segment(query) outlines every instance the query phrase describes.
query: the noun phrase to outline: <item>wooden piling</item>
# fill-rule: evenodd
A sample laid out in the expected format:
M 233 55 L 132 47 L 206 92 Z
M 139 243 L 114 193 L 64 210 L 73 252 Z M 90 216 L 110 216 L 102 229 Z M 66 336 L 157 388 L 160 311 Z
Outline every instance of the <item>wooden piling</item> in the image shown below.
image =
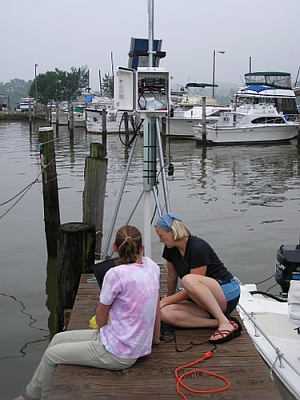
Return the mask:
M 46 126 L 51 126 L 50 115 L 49 109 L 47 106 L 45 111 L 46 117 Z
M 29 125 L 30 133 L 32 133 L 32 108 L 31 108 L 32 106 L 30 102 L 29 103 L 29 110 L 28 114 L 29 118 Z
M 95 250 L 100 256 L 101 251 L 103 232 L 103 225 L 104 207 L 107 171 L 106 145 L 99 143 L 90 143 L 90 156 L 86 158 L 84 175 L 85 179 L 85 184 L 83 194 L 83 222 L 94 225 L 97 233 Z
M 203 144 L 206 144 L 206 97 L 202 97 L 202 140 Z
M 40 155 L 42 172 L 43 184 L 44 217 L 45 223 L 45 228 L 48 256 L 56 256 L 57 252 L 57 234 L 60 223 L 59 201 L 58 194 L 58 188 L 56 168 L 54 142 L 53 127 L 43 127 L 39 129 L 39 137 Z
M 106 113 L 106 109 L 102 109 L 102 142 L 106 147 L 107 141 L 107 122 Z
M 73 107 L 71 104 L 69 107 L 69 130 L 70 136 L 73 136 L 74 134 L 74 122 Z
M 56 132 L 57 136 L 59 132 L 59 106 L 57 102 L 56 104 Z
M 58 310 L 58 330 L 60 331 L 64 329 L 64 310 L 72 308 L 78 288 L 81 274 L 84 273 L 92 272 L 92 266 L 94 262 L 95 246 L 95 229 L 94 225 L 77 222 L 62 224 L 58 230 L 57 253 L 58 283 L 58 299 L 59 303 Z

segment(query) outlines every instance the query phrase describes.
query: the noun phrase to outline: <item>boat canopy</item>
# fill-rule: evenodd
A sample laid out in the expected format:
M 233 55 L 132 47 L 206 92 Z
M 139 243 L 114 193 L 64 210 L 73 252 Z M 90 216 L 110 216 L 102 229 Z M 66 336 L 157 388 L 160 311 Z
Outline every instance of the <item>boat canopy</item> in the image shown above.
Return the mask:
M 261 85 L 272 86 L 276 88 L 280 88 L 291 89 L 291 74 L 287 72 L 269 71 L 264 71 L 262 72 L 256 72 L 246 73 L 244 76 L 246 85 Z
M 192 87 L 197 88 L 214 87 L 218 87 L 218 85 L 217 84 L 213 84 L 201 82 L 189 82 L 186 84 L 186 88 Z
M 259 85 L 255 86 L 257 85 L 251 85 L 253 86 L 248 86 L 240 90 L 243 91 L 250 91 L 248 90 L 254 91 L 258 93 L 262 91 L 271 90 L 275 90 L 275 87 Z

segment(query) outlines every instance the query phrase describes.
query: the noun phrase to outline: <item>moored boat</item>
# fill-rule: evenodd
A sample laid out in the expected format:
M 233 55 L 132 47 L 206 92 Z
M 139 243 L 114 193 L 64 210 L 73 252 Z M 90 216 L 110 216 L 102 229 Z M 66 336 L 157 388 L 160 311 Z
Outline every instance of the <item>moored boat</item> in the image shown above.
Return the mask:
M 278 113 L 277 109 L 272 105 L 263 103 L 238 107 L 233 111 L 223 112 L 216 123 L 206 127 L 206 139 L 208 143 L 215 144 L 238 144 L 284 142 L 292 140 L 297 134 L 297 130 L 299 125 L 298 121 L 292 121 L 282 114 Z M 195 138 L 202 141 L 202 127 L 199 123 L 194 129 Z
M 300 399 L 300 393 L 300 278 L 300 251 L 298 245 L 288 246 L 282 246 L 278 249 L 275 271 L 275 277 L 277 282 L 281 287 L 281 292 L 278 296 L 257 290 L 256 284 L 241 284 L 241 295 L 238 307 L 238 311 L 243 322 L 256 347 L 269 368 L 272 377 L 276 383 L 281 394 L 284 399 Z
M 35 99 L 29 96 L 25 98 L 21 98 L 17 105 L 15 109 L 17 111 L 23 112 L 31 110 L 33 110 L 33 108 L 35 105 Z
M 297 134 L 297 129 L 299 125 L 299 115 L 296 102 L 296 97 L 294 91 L 291 86 L 291 75 L 286 72 L 272 72 L 255 72 L 245 74 L 245 81 L 246 85 L 238 90 L 231 108 L 232 111 L 223 113 L 215 124 L 206 128 L 207 138 L 208 142 L 214 144 L 254 143 L 271 142 L 282 142 L 292 140 Z M 199 124 L 193 128 L 197 140 L 202 140 L 202 130 Z
M 216 87 L 219 85 L 214 85 L 202 82 L 188 82 L 186 85 L 186 90 L 179 100 L 174 106 L 170 115 L 166 118 L 167 128 L 167 134 L 174 137 L 187 138 L 194 139 L 193 125 L 200 124 L 202 123 L 202 115 L 203 97 L 205 97 L 205 108 L 206 122 L 209 123 L 215 122 L 218 118 L 222 110 L 224 111 L 230 108 L 226 106 L 219 105 L 216 98 L 209 97 L 204 88 L 211 87 Z

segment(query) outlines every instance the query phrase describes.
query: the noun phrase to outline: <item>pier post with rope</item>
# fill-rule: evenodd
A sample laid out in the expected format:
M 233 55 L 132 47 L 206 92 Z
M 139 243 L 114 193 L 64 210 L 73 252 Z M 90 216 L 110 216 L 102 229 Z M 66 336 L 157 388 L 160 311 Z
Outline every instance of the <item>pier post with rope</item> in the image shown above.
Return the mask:
M 40 160 L 42 169 L 43 187 L 44 216 L 45 226 L 46 240 L 48 256 L 57 256 L 57 235 L 60 224 L 59 199 L 58 194 L 58 187 L 56 167 L 55 156 L 53 127 L 40 127 L 39 132 Z

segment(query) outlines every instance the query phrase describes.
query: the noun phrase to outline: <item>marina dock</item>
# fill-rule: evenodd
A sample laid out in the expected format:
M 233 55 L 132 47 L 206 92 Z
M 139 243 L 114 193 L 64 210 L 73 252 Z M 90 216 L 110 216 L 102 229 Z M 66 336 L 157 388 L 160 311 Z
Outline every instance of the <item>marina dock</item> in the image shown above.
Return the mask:
M 205 393 L 193 393 L 182 387 L 180 389 L 188 399 L 242 399 L 246 400 L 263 399 L 281 400 L 281 396 L 270 376 L 269 370 L 260 356 L 247 332 L 243 329 L 241 336 L 215 347 L 207 342 L 213 331 L 212 329 L 182 329 L 166 326 L 161 344 L 154 346 L 151 354 L 138 360 L 135 365 L 122 371 L 113 371 L 73 365 L 58 365 L 49 399 L 50 400 L 83 399 L 95 400 L 103 399 L 178 399 L 182 398 L 176 390 L 176 382 L 175 371 L 178 367 L 186 365 L 200 359 L 208 352 L 212 352 L 213 356 L 178 373 L 179 375 L 191 369 L 199 369 L 223 376 L 230 382 L 230 387 L 224 391 L 213 392 L 217 389 L 226 387 L 226 383 L 222 380 L 210 375 L 205 372 L 196 371 L 184 378 L 183 383 L 193 390 L 209 391 Z M 67 329 L 88 329 L 89 319 L 93 317 L 99 294 L 99 286 L 95 283 L 87 283 L 87 279 L 93 275 L 86 274 L 81 276 L 81 280 Z M 165 267 L 161 264 L 161 295 L 165 295 L 167 274 Z M 233 315 L 239 318 L 236 310 Z

